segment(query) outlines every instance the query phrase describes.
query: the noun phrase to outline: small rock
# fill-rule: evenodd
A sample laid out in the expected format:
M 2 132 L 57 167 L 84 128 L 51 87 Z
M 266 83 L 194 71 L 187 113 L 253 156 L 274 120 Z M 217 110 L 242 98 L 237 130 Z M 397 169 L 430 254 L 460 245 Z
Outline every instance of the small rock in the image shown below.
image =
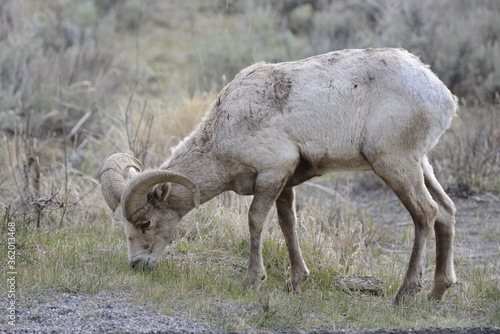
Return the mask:
M 379 295 L 383 295 L 385 290 L 385 286 L 384 282 L 374 277 L 369 276 L 347 275 L 339 275 L 334 278 L 333 284 L 337 289 L 348 292 L 353 291 L 359 292 L 364 294 Z

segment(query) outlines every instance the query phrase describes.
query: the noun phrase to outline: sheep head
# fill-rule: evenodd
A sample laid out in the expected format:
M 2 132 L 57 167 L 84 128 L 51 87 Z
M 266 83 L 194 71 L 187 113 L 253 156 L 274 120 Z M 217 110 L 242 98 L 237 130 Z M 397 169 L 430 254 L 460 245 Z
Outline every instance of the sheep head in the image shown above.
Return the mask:
M 172 240 L 178 223 L 181 217 L 177 207 L 169 205 L 169 196 L 172 190 L 171 183 L 179 184 L 185 187 L 190 191 L 191 197 L 186 199 L 198 207 L 200 201 L 198 188 L 191 180 L 180 174 L 165 170 L 157 170 L 145 171 L 140 161 L 130 155 L 119 153 L 108 158 L 103 165 L 101 173 L 102 192 L 107 204 L 124 223 L 127 240 L 129 264 L 136 269 L 152 269 L 165 248 Z

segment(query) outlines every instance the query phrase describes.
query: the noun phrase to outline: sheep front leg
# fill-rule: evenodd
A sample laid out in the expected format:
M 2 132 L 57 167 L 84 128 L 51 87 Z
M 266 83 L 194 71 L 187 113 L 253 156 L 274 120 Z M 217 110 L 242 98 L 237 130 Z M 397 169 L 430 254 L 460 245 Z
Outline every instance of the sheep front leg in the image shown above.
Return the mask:
M 245 287 L 252 287 L 257 288 L 261 285 L 262 281 L 266 279 L 266 273 L 262 256 L 262 243 L 261 236 L 264 224 L 267 218 L 268 214 L 283 187 L 281 181 L 273 182 L 264 176 L 259 174 L 255 187 L 255 195 L 249 210 L 248 217 L 250 237 L 250 255 L 248 267 L 243 283 Z
M 288 291 L 299 291 L 302 282 L 308 279 L 309 275 L 309 271 L 303 259 L 298 241 L 298 237 L 296 229 L 295 192 L 293 188 L 285 188 L 281 193 L 276 202 L 279 223 L 286 241 L 291 265 L 291 277 L 287 284 Z

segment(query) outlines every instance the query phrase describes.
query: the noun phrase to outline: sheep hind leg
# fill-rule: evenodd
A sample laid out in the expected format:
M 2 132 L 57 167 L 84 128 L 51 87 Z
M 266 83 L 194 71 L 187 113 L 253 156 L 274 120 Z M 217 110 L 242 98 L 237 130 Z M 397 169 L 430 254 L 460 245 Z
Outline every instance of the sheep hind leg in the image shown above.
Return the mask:
M 303 259 L 298 239 L 296 227 L 295 192 L 293 188 L 284 188 L 276 201 L 277 210 L 279 223 L 285 239 L 289 255 L 291 266 L 291 277 L 287 284 L 288 291 L 300 291 L 300 284 L 309 278 L 309 271 Z
M 393 190 L 410 214 L 413 220 L 415 228 L 415 236 L 411 255 L 407 270 L 402 284 L 397 293 L 394 302 L 397 305 L 402 304 L 404 299 L 417 293 L 422 288 L 421 279 L 423 271 L 423 263 L 426 245 L 436 218 L 438 213 L 438 206 L 432 198 L 424 183 L 424 175 L 419 159 L 415 157 L 407 156 L 396 157 L 392 156 L 385 160 L 379 158 L 372 166 L 375 173 L 384 180 L 389 187 Z
M 243 283 L 245 287 L 249 287 L 258 288 L 266 278 L 266 271 L 263 263 L 262 250 L 262 241 L 261 236 L 263 228 L 269 212 L 283 188 L 284 182 L 276 177 L 271 173 L 266 174 L 259 174 L 256 181 L 254 197 L 249 209 L 248 218 L 250 237 L 250 255 L 248 267 Z
M 441 300 L 445 292 L 456 280 L 453 262 L 453 245 L 455 218 L 455 205 L 445 192 L 435 177 L 431 166 L 428 161 L 427 157 L 424 156 L 422 162 L 425 184 L 433 198 L 437 202 L 439 209 L 438 215 L 434 226 L 436 242 L 436 262 L 435 275 L 433 285 L 428 297 L 432 299 Z

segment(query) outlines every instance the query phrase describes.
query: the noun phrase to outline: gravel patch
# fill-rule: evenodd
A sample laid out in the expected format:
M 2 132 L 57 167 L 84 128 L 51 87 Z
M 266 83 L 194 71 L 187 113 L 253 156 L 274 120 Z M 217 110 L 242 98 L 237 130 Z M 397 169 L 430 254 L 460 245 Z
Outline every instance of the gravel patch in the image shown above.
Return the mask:
M 96 295 L 75 294 L 58 292 L 36 297 L 24 298 L 17 304 L 15 327 L 10 326 L 7 321 L 7 314 L 2 314 L 0 321 L 0 333 L 7 333 L 215 333 L 207 325 L 200 322 L 165 315 L 152 311 L 149 305 L 135 301 L 129 294 L 116 292 L 110 293 L 103 292 Z M 6 310 L 8 301 L 4 298 L 0 302 L 0 309 Z

